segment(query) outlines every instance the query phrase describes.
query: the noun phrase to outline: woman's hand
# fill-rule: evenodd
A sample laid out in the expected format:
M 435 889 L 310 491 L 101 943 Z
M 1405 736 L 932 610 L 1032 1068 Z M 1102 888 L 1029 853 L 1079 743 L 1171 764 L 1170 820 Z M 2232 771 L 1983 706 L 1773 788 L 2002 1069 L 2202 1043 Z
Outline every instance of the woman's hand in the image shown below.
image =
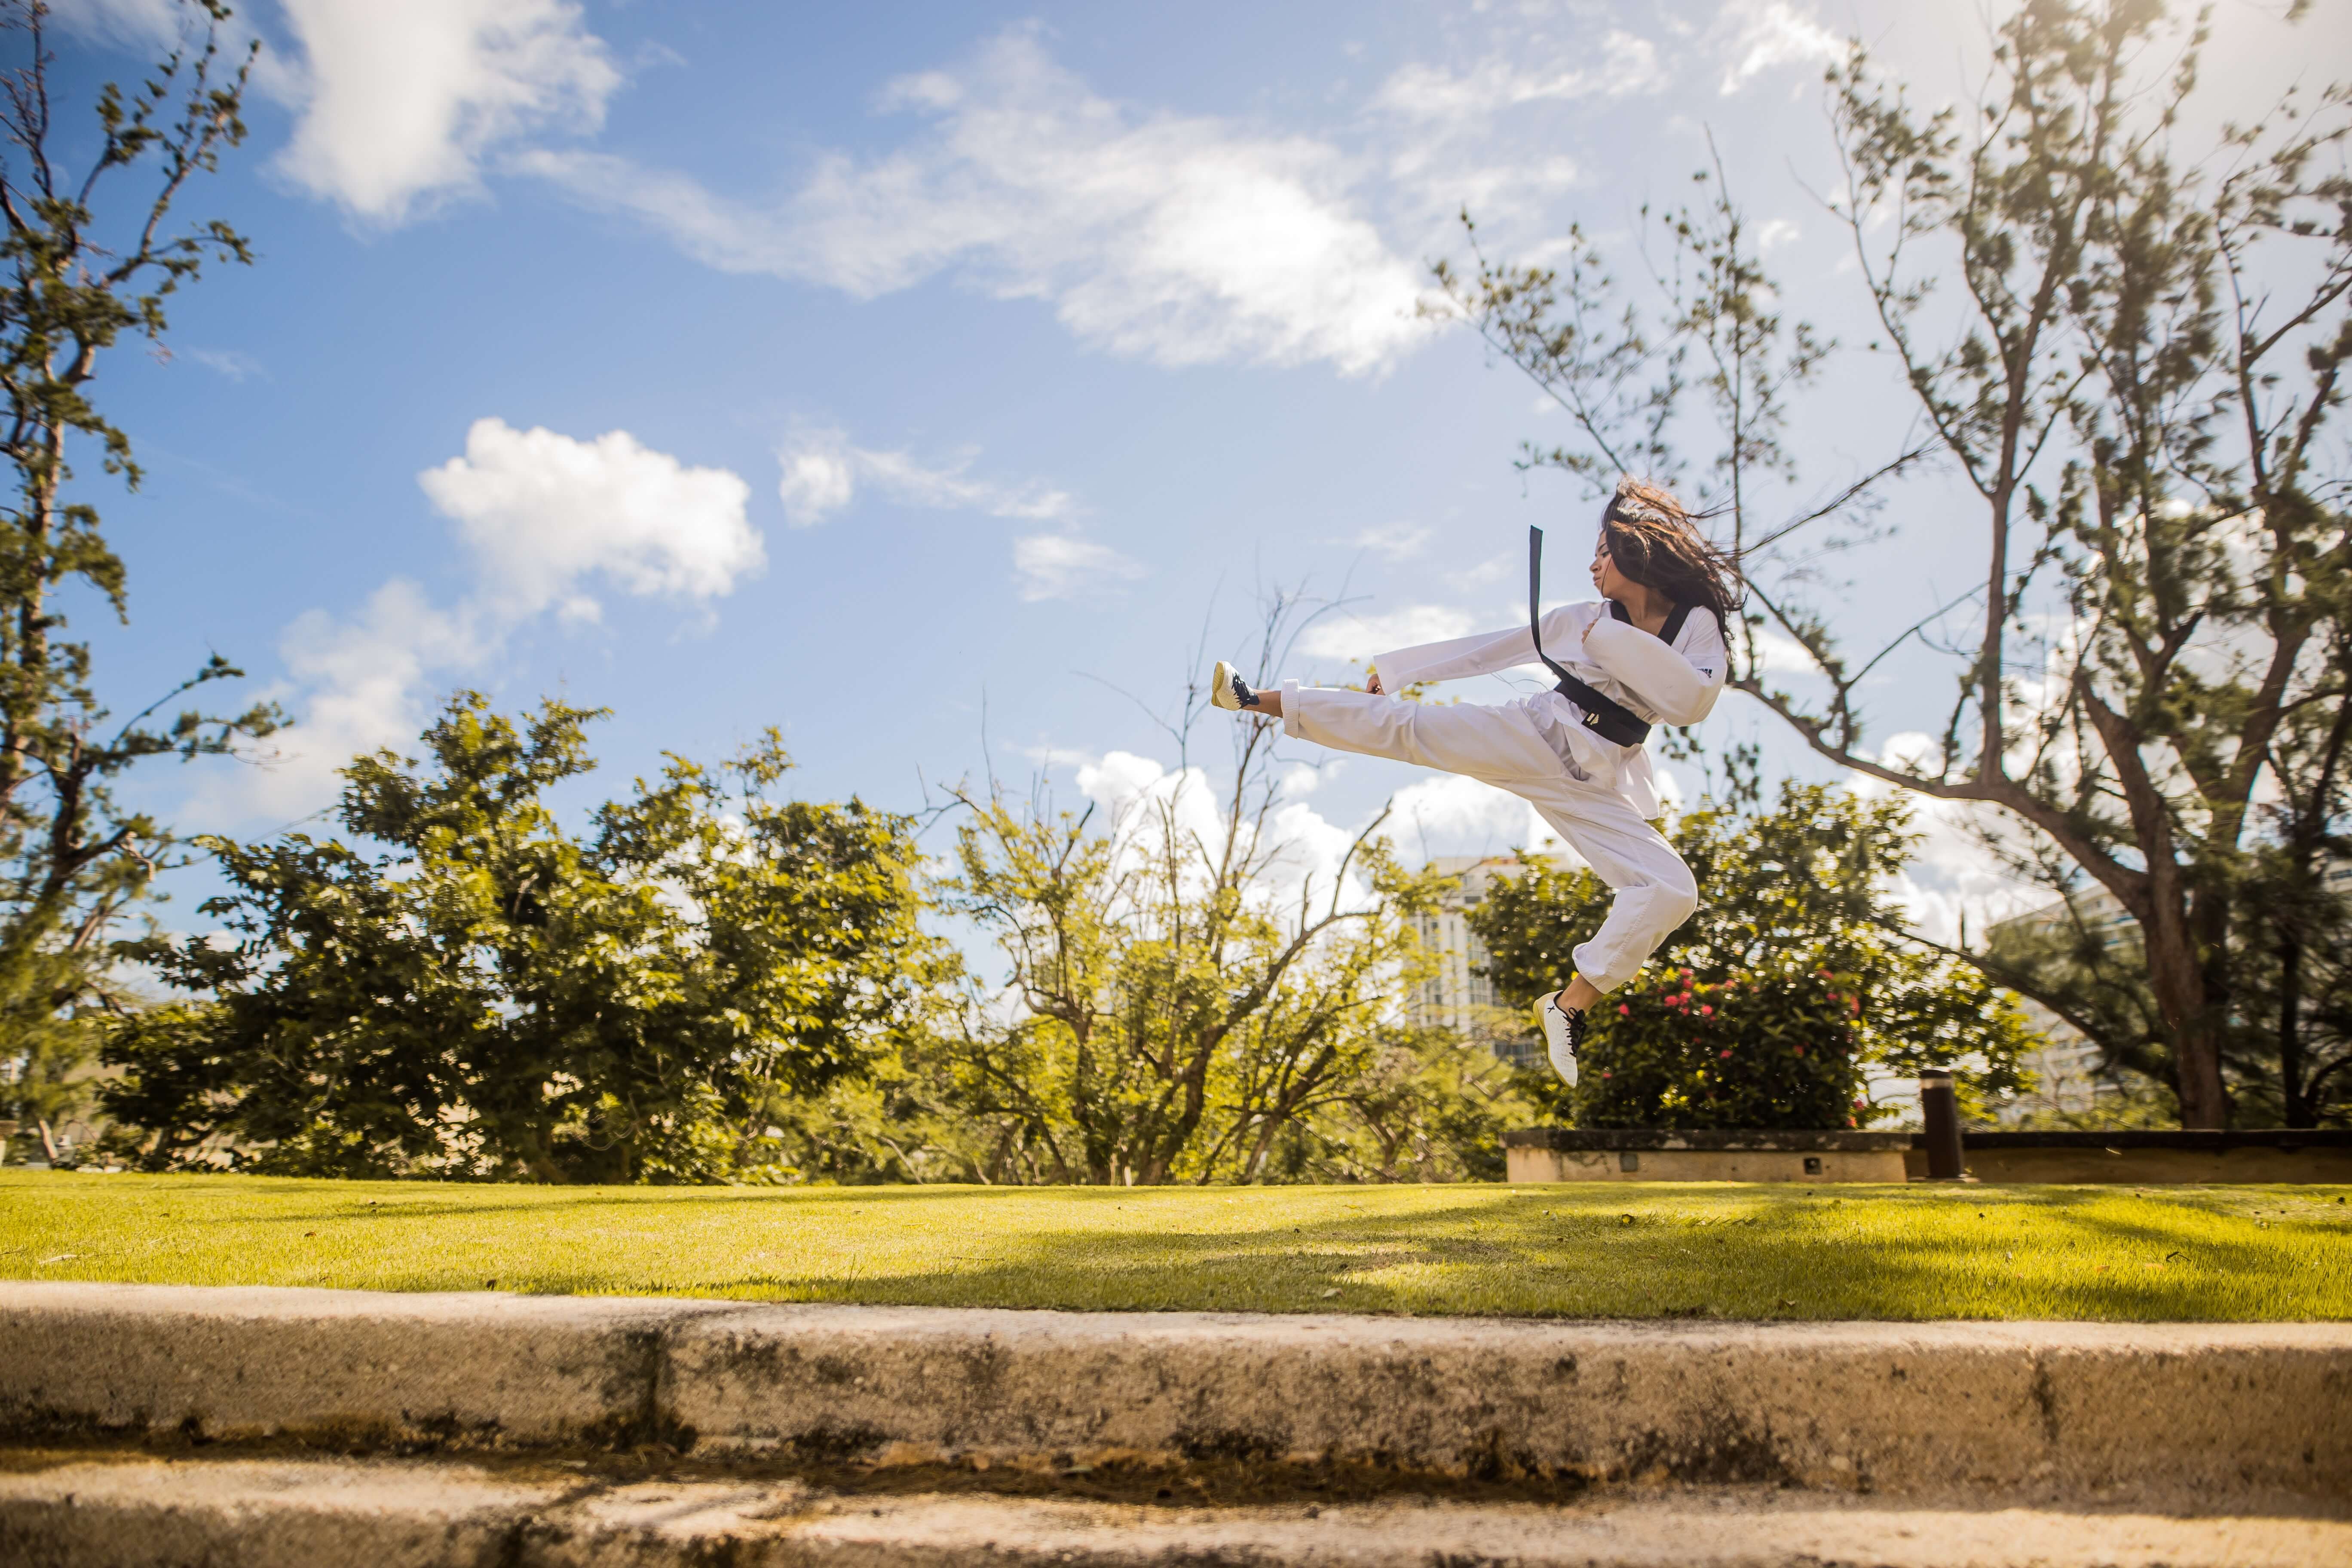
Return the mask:
M 1377 669 L 1368 672 L 1366 689 L 1369 694 L 1381 695 L 1385 693 Z

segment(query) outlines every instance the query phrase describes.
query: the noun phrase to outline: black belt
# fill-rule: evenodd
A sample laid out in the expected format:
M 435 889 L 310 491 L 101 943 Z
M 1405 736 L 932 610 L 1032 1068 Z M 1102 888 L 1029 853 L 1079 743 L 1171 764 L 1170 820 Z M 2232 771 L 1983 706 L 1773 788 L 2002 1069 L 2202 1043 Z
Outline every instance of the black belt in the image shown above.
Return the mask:
M 1571 674 L 1545 652 L 1541 644 L 1538 608 L 1543 534 L 1540 528 L 1530 527 L 1529 608 L 1531 638 L 1538 657 L 1557 679 L 1556 691 L 1570 700 L 1580 710 L 1582 725 L 1615 744 L 1631 747 L 1645 744 L 1653 725 L 1630 710 Z M 1661 633 L 1662 639 L 1671 645 L 1688 616 L 1690 606 L 1677 605 Z M 1607 601 L 1612 616 L 1630 625 L 1631 616 L 1618 601 Z

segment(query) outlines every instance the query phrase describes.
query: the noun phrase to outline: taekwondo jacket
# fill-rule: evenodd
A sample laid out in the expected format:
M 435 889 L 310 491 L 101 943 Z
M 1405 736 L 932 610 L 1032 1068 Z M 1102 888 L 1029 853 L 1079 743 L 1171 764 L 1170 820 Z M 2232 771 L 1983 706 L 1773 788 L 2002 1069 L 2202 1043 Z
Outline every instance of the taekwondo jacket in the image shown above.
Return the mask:
M 1727 678 L 1728 658 L 1722 627 L 1714 613 L 1694 609 L 1671 647 L 1657 637 L 1611 617 L 1603 603 L 1585 602 L 1554 608 L 1540 618 L 1544 651 L 1580 679 L 1653 723 L 1696 724 L 1710 712 Z M 1647 748 L 1618 746 L 1586 729 L 1576 703 L 1555 690 L 1528 700 L 1527 706 L 1573 773 L 1612 786 L 1646 818 L 1656 818 L 1663 811 Z M 1383 653 L 1373 663 L 1385 689 L 1396 692 L 1412 684 L 1457 679 L 1539 663 L 1527 626 L 1506 631 L 1450 639 Z

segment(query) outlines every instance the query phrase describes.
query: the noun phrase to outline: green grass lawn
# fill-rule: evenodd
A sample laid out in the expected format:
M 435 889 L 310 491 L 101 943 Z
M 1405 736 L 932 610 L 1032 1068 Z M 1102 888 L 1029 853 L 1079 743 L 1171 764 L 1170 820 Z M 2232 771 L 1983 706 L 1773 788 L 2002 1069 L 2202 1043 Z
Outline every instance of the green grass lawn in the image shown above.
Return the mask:
M 20 1173 L 0 1174 L 0 1278 L 642 1295 L 1049 1308 L 1811 1319 L 2342 1320 L 2352 1316 L 2352 1188 L 2301 1186 L 2212 1188 L 1831 1186 L 1806 1188 L 1665 1184 L 1209 1189 L 575 1188 Z

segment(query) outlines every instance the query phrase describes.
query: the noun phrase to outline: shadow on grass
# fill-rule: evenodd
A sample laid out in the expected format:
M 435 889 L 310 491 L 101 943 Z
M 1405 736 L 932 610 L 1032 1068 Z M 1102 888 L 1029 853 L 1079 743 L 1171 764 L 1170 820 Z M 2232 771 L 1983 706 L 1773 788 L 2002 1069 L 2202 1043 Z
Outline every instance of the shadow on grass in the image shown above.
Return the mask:
M 2279 1247 L 2255 1235 L 2216 1236 L 2101 1213 L 2113 1194 L 2071 1190 L 2000 1202 L 1889 1193 L 1896 1205 L 1749 1193 L 1619 1189 L 1573 1199 L 1545 1193 L 1486 1205 L 1470 1233 L 1446 1228 L 1428 1214 L 1345 1216 L 1288 1226 L 1149 1232 L 1076 1230 L 1051 1237 L 976 1238 L 957 1245 L 987 1253 L 927 1268 L 773 1269 L 681 1279 L 551 1270 L 518 1287 L 916 1305 L 973 1305 L 1075 1310 L 1340 1310 L 1377 1313 L 1722 1319 L 2051 1318 L 2130 1321 L 2342 1318 L 2352 1313 L 2341 1284 L 2278 1277 Z M 2143 1276 L 2131 1265 L 2194 1249 L 2198 1264 Z M 1993 1214 L 2025 1222 L 1996 1227 Z

